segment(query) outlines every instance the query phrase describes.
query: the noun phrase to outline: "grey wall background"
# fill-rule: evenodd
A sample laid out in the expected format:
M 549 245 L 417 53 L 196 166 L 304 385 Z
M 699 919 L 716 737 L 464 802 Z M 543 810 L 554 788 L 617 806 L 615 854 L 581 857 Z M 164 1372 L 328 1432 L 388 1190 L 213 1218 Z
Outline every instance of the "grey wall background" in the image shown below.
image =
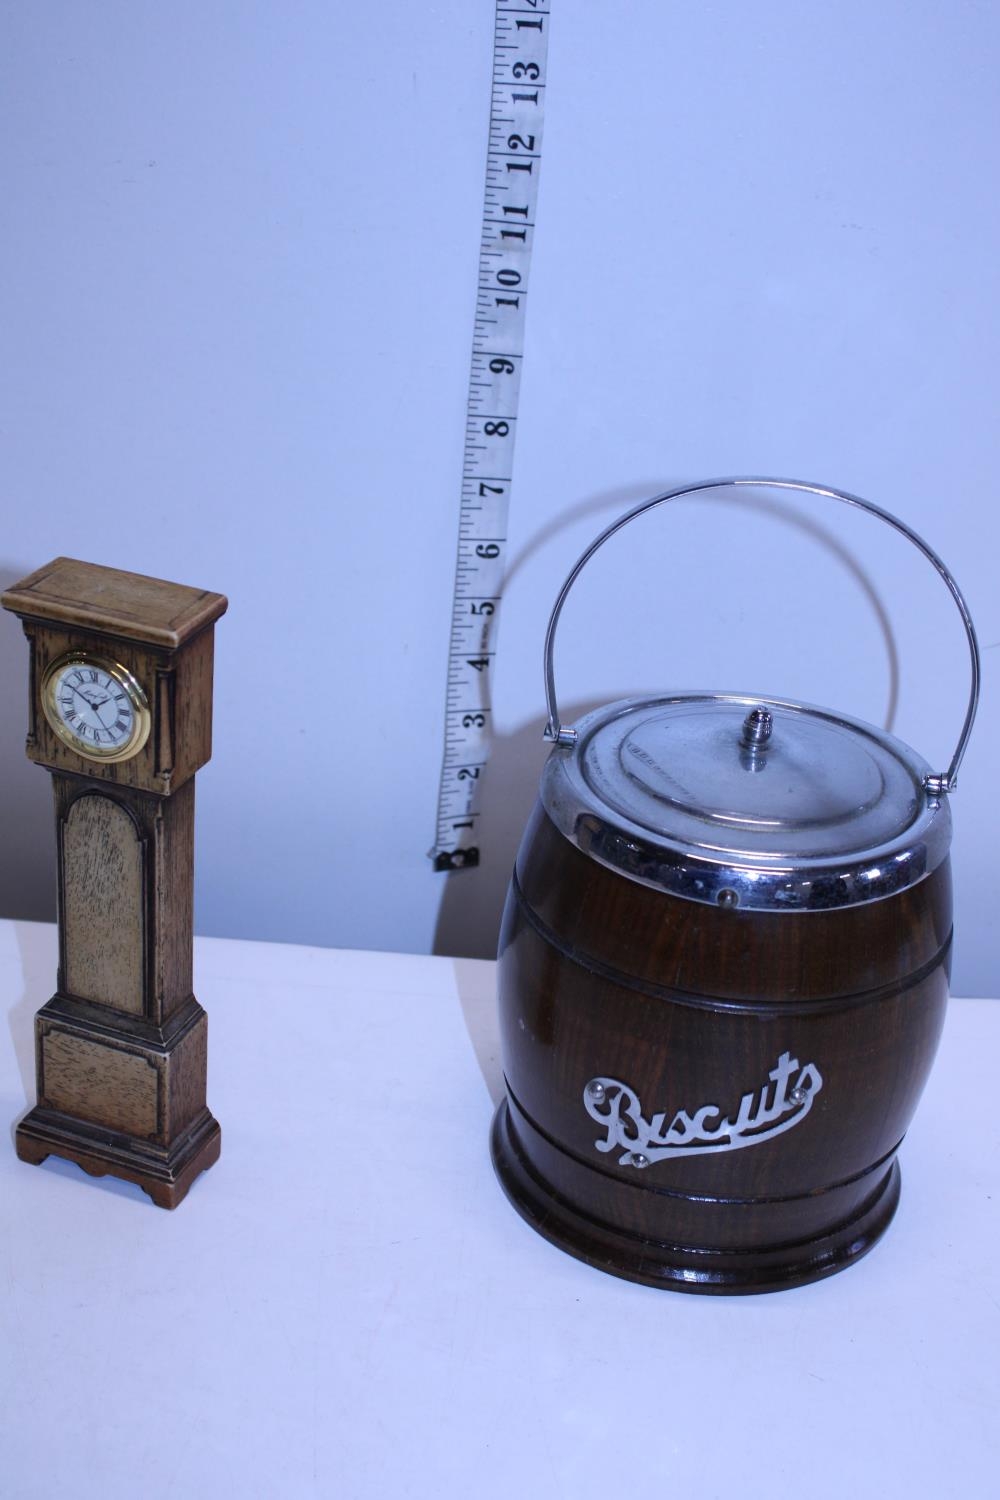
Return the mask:
M 485 865 L 447 881 L 430 870 L 491 63 L 492 5 L 451 1 L 346 8 L 314 0 L 2 5 L 3 335 L 1 583 L 61 552 L 227 592 L 232 607 L 217 631 L 216 753 L 199 780 L 197 923 L 202 932 L 345 946 L 490 953 L 507 872 L 543 759 L 540 647 L 551 598 L 577 553 L 617 510 L 659 488 L 716 473 L 764 472 L 830 482 L 893 508 L 937 546 L 967 592 L 985 647 L 985 704 L 956 801 L 957 993 L 998 993 L 992 881 L 996 862 L 997 297 L 1000 10 L 962 0 L 687 5 L 553 0 L 545 145 L 496 692 L 499 739 L 487 789 Z M 885 722 L 934 761 L 949 757 L 968 688 L 961 628 L 943 588 L 906 543 L 861 516 L 774 502 L 682 504 L 623 534 L 585 577 L 565 613 L 557 667 L 569 710 L 632 692 L 686 685 L 785 693 Z M 0 619 L 0 914 L 53 915 L 49 779 L 23 760 L 26 653 L 16 620 Z M 262 700 L 286 711 L 261 727 Z

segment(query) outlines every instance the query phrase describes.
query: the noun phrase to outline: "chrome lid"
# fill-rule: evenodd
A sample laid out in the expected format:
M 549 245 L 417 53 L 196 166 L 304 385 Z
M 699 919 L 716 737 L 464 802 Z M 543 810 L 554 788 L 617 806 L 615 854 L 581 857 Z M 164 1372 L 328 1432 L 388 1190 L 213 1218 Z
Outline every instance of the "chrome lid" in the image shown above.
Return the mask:
M 637 881 L 696 901 L 744 908 L 805 911 L 837 907 L 889 897 L 927 875 L 946 857 L 952 836 L 948 799 L 927 788 L 928 764 L 900 740 L 861 721 L 804 703 L 726 693 L 690 692 L 612 704 L 578 721 L 574 742 L 555 746 L 542 774 L 542 802 L 556 826 L 587 855 Z
M 652 497 L 613 521 L 580 555 L 557 595 L 545 636 L 546 737 L 555 744 L 542 776 L 541 799 L 551 819 L 584 853 L 639 882 L 697 901 L 730 907 L 798 911 L 835 908 L 888 897 L 924 878 L 946 858 L 952 825 L 947 796 L 953 793 L 978 706 L 981 655 L 966 601 L 943 561 L 913 529 L 880 507 L 847 492 L 797 481 L 745 477 L 698 482 Z M 955 750 L 945 771 L 935 771 L 906 744 L 862 721 L 807 704 L 726 693 L 690 692 L 612 704 L 570 726 L 562 724 L 557 704 L 553 654 L 559 617 L 574 582 L 595 553 L 625 526 L 651 510 L 701 492 L 764 487 L 837 501 L 875 516 L 908 539 L 930 562 L 951 593 L 965 628 L 971 673 L 969 701 Z

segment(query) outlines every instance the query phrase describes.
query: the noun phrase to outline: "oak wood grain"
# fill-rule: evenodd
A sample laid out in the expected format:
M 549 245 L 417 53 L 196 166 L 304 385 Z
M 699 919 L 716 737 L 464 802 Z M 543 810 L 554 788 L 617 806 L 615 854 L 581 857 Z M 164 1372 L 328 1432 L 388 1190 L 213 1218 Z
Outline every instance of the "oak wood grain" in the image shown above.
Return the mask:
M 0 598 L 3 607 L 25 617 L 125 638 L 175 650 L 213 623 L 227 610 L 227 600 L 220 594 L 67 557 L 58 557 L 10 587 Z
M 144 957 L 146 926 L 144 907 L 144 848 L 137 825 L 123 806 L 105 795 L 86 794 L 73 801 L 62 828 L 61 887 L 66 956 L 66 987 L 77 996 L 140 1015 L 144 1009 Z
M 58 842 L 58 884 L 61 962 L 59 986 L 65 993 L 163 1021 L 190 999 L 192 988 L 193 878 L 195 784 L 193 778 L 168 798 L 153 797 L 124 788 L 95 787 L 86 779 L 57 774 L 53 776 Z M 139 852 L 139 888 L 111 875 L 106 844 L 91 835 L 91 824 L 112 818 L 127 851 L 129 827 Z M 138 976 L 137 999 L 122 1001 L 122 988 L 106 978 L 113 966 Z M 87 812 L 86 826 L 70 847 L 78 851 L 71 871 L 66 866 L 67 833 L 75 826 L 81 808 L 101 807 L 101 813 Z
M 42 1038 L 42 1080 L 44 1090 L 40 1102 L 67 1115 L 99 1124 L 132 1137 L 155 1137 L 158 1131 L 159 1072 L 154 1060 L 141 1054 L 48 1028 Z
M 889 1223 L 899 1190 L 895 1158 L 932 1064 L 944 1019 L 951 948 L 951 888 L 948 861 L 910 889 L 867 905 L 822 912 L 741 911 L 703 904 L 651 889 L 590 859 L 568 841 L 537 806 L 519 851 L 501 930 L 498 982 L 501 1041 L 508 1094 L 493 1131 L 494 1160 L 505 1189 L 525 1218 L 566 1250 L 619 1275 L 684 1290 L 753 1291 L 798 1284 L 841 1268 L 869 1249 Z M 806 1116 L 780 1134 L 732 1149 L 666 1154 L 641 1170 L 629 1166 L 584 1105 L 584 1091 L 591 1079 L 617 1079 L 640 1100 L 644 1119 L 713 1107 L 708 1119 L 735 1118 L 744 1094 L 758 1097 L 786 1052 L 799 1065 L 814 1064 L 823 1082 Z

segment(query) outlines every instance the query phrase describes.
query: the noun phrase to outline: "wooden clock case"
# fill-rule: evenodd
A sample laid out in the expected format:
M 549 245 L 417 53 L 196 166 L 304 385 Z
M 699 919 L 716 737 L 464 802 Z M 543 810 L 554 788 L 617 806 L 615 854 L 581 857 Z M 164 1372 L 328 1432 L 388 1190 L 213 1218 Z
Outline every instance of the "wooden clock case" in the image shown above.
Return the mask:
M 218 1159 L 222 1134 L 206 1103 L 207 1017 L 192 991 L 194 773 L 210 759 L 214 624 L 227 608 L 225 596 L 59 557 L 6 591 L 1 603 L 21 618 L 30 649 L 28 756 L 53 775 L 57 838 L 59 966 L 56 994 L 36 1015 L 37 1104 L 17 1126 L 16 1147 L 20 1158 L 37 1164 L 51 1154 L 71 1159 L 93 1175 L 111 1174 L 140 1185 L 159 1206 L 172 1208 L 183 1198 L 195 1176 Z M 42 708 L 42 684 L 49 665 L 72 650 L 111 658 L 130 672 L 145 692 L 152 721 L 146 742 L 132 758 L 107 764 L 80 754 L 55 733 Z

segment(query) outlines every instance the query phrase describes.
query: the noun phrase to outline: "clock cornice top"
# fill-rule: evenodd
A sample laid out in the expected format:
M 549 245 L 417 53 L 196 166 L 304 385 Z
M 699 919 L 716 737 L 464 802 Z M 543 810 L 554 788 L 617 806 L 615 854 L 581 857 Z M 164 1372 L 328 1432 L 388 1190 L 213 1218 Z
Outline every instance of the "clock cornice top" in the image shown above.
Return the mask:
M 225 613 L 229 603 L 223 595 L 67 557 L 58 557 L 13 585 L 0 598 L 3 607 L 20 616 L 119 637 L 175 651 Z

